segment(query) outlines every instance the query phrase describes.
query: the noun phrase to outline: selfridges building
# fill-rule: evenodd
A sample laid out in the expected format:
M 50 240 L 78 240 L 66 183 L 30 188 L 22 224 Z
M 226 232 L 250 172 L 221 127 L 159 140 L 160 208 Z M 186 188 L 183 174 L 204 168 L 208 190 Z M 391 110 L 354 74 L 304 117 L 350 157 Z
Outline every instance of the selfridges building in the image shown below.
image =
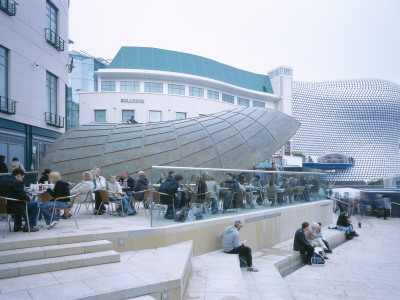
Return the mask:
M 308 155 L 317 156 L 331 152 L 344 152 L 354 158 L 354 167 L 339 169 L 327 175 L 327 180 L 344 181 L 356 181 L 369 180 L 394 175 L 400 173 L 400 154 L 399 150 L 400 134 L 400 86 L 392 82 L 374 79 L 360 79 L 319 82 L 293 82 L 293 117 L 302 123 L 293 140 L 293 150 L 302 152 Z

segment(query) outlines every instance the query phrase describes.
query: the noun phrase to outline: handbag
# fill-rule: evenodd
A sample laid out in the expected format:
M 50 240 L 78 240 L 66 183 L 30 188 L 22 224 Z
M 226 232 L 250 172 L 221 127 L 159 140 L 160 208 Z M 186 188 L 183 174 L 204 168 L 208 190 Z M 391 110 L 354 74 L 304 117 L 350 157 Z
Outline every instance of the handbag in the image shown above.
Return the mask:
M 325 261 L 323 257 L 319 254 L 315 252 L 314 252 L 312 257 L 311 260 L 311 264 L 314 266 L 323 266 L 325 265 Z

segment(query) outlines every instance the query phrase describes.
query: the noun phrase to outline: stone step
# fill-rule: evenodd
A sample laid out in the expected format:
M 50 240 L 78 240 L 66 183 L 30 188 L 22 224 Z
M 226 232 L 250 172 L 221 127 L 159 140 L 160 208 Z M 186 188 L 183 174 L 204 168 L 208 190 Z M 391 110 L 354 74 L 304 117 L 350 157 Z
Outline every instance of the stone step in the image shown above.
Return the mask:
M 112 242 L 105 240 L 101 240 L 97 241 L 94 241 L 78 243 L 65 244 L 49 246 L 26 248 L 11 250 L 0 251 L 0 264 L 10 263 L 24 261 L 57 257 L 89 253 L 101 251 L 112 250 L 113 246 Z
M 104 251 L 74 255 L 65 256 L 31 260 L 2 264 L 0 266 L 0 278 L 14 277 L 33 274 L 63 270 L 74 268 L 118 262 L 120 261 L 120 254 L 112 250 Z

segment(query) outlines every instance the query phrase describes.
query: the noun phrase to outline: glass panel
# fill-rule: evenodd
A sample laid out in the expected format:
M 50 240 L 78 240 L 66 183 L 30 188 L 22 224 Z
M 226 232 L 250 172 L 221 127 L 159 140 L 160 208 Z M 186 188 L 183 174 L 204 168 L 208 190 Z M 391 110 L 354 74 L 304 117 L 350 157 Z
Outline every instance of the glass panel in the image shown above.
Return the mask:
M 186 119 L 186 113 L 182 112 L 176 112 L 176 120 Z
M 233 105 L 234 101 L 234 96 L 229 95 L 225 94 L 222 94 L 222 101 L 230 103 L 232 103 Z
M 102 81 L 101 84 L 101 91 L 115 91 L 115 81 Z
M 260 107 L 265 108 L 265 102 L 261 101 L 257 101 L 253 100 L 253 107 Z
M 57 33 L 57 9 L 53 4 L 48 1 L 46 3 L 46 27 L 49 28 L 56 33 Z
M 95 122 L 106 122 L 106 110 L 95 110 Z
M 120 84 L 120 90 L 122 91 L 139 92 L 140 90 L 139 85 L 139 81 L 121 81 Z
M 46 75 L 46 91 L 47 107 L 47 111 L 56 115 L 57 113 L 57 77 L 49 72 L 47 72 Z
M 8 98 L 8 50 L 5 48 L 0 46 L 0 96 L 3 97 Z
M 185 86 L 183 85 L 168 84 L 168 93 L 171 94 L 181 95 L 185 95 Z
M 122 110 L 122 122 L 127 122 L 133 118 L 133 120 L 135 116 L 134 111 L 135 110 Z
M 163 93 L 163 84 L 161 83 L 149 82 L 145 82 L 145 92 L 154 93 Z
M 161 120 L 161 111 L 149 111 L 149 122 L 160 122 Z
M 232 215 L 241 214 L 257 211 L 265 211 L 278 206 L 291 206 L 306 202 L 326 200 L 325 180 L 323 173 L 299 172 L 248 170 L 235 170 L 208 168 L 157 167 L 151 169 L 150 177 L 152 182 L 151 201 L 151 220 L 152 226 L 163 226 L 175 224 L 174 215 L 174 207 L 178 212 L 183 207 L 190 207 L 187 215 L 181 221 L 194 221 L 209 218 L 220 218 Z M 168 174 L 170 170 L 175 171 L 175 178 L 184 178 L 178 181 L 178 188 L 174 191 L 168 191 L 168 194 L 160 195 L 158 191 L 163 192 L 163 187 L 156 183 L 162 173 Z M 205 184 L 199 184 L 200 179 L 204 180 Z
M 249 107 L 250 105 L 250 101 L 249 99 L 241 98 L 238 97 L 238 105 L 245 106 L 245 107 Z
M 189 90 L 189 95 L 193 97 L 197 97 L 204 98 L 204 90 L 203 88 L 191 87 L 190 85 Z
M 208 92 L 208 99 L 219 100 L 219 92 L 214 91 L 210 90 L 206 91 Z

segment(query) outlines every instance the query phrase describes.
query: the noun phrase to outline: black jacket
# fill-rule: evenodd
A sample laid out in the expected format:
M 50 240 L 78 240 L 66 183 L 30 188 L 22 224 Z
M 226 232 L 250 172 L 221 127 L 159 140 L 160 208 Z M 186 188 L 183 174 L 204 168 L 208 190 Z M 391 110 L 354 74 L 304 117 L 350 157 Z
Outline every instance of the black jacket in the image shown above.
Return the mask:
M 8 173 L 8 169 L 6 164 L 2 161 L 1 163 L 0 161 L 0 173 Z
M 178 187 L 178 182 L 174 179 L 176 178 L 168 177 L 165 182 L 163 182 L 160 186 L 158 190 L 159 192 L 168 194 L 173 196 L 177 193 Z
M 234 179 L 231 180 L 233 181 L 225 181 L 226 189 L 227 187 L 229 191 L 233 193 L 236 192 L 240 192 L 240 188 L 238 182 Z
M 18 180 L 12 175 L 2 177 L 0 181 L 0 196 L 20 200 L 25 200 L 29 201 L 30 199 L 29 195 L 24 191 L 24 187 L 23 182 Z M 7 201 L 7 204 L 6 208 L 9 213 L 17 213 L 22 214 L 25 210 L 25 206 L 23 203 L 19 203 L 12 201 Z
M 70 196 L 69 183 L 59 180 L 55 185 L 54 190 L 50 189 L 47 189 L 47 191 L 53 198 L 54 199 L 56 198 Z M 70 202 L 70 199 L 62 199 L 61 202 Z
M 49 181 L 49 179 L 48 175 L 44 175 L 39 179 L 39 183 L 42 184 L 46 183 L 45 182 L 45 181 Z
M 149 189 L 148 184 L 149 183 L 148 179 L 144 177 L 145 178 L 139 178 L 134 185 L 133 191 L 136 192 L 140 191 L 144 191 L 148 189 Z
M 337 222 L 337 226 L 339 226 L 346 227 L 350 225 L 348 221 L 348 217 L 344 215 L 339 215 Z
M 293 249 L 296 251 L 305 252 L 309 246 L 311 246 L 310 241 L 309 243 L 306 239 L 304 230 L 301 228 L 296 231 L 294 239 L 294 244 Z
M 134 190 L 135 182 L 133 178 L 129 177 L 128 176 L 127 183 L 127 187 L 124 187 L 123 185 L 124 179 L 121 177 L 119 180 L 120 185 L 122 186 L 122 190 L 126 192 L 127 191 L 132 191 Z

